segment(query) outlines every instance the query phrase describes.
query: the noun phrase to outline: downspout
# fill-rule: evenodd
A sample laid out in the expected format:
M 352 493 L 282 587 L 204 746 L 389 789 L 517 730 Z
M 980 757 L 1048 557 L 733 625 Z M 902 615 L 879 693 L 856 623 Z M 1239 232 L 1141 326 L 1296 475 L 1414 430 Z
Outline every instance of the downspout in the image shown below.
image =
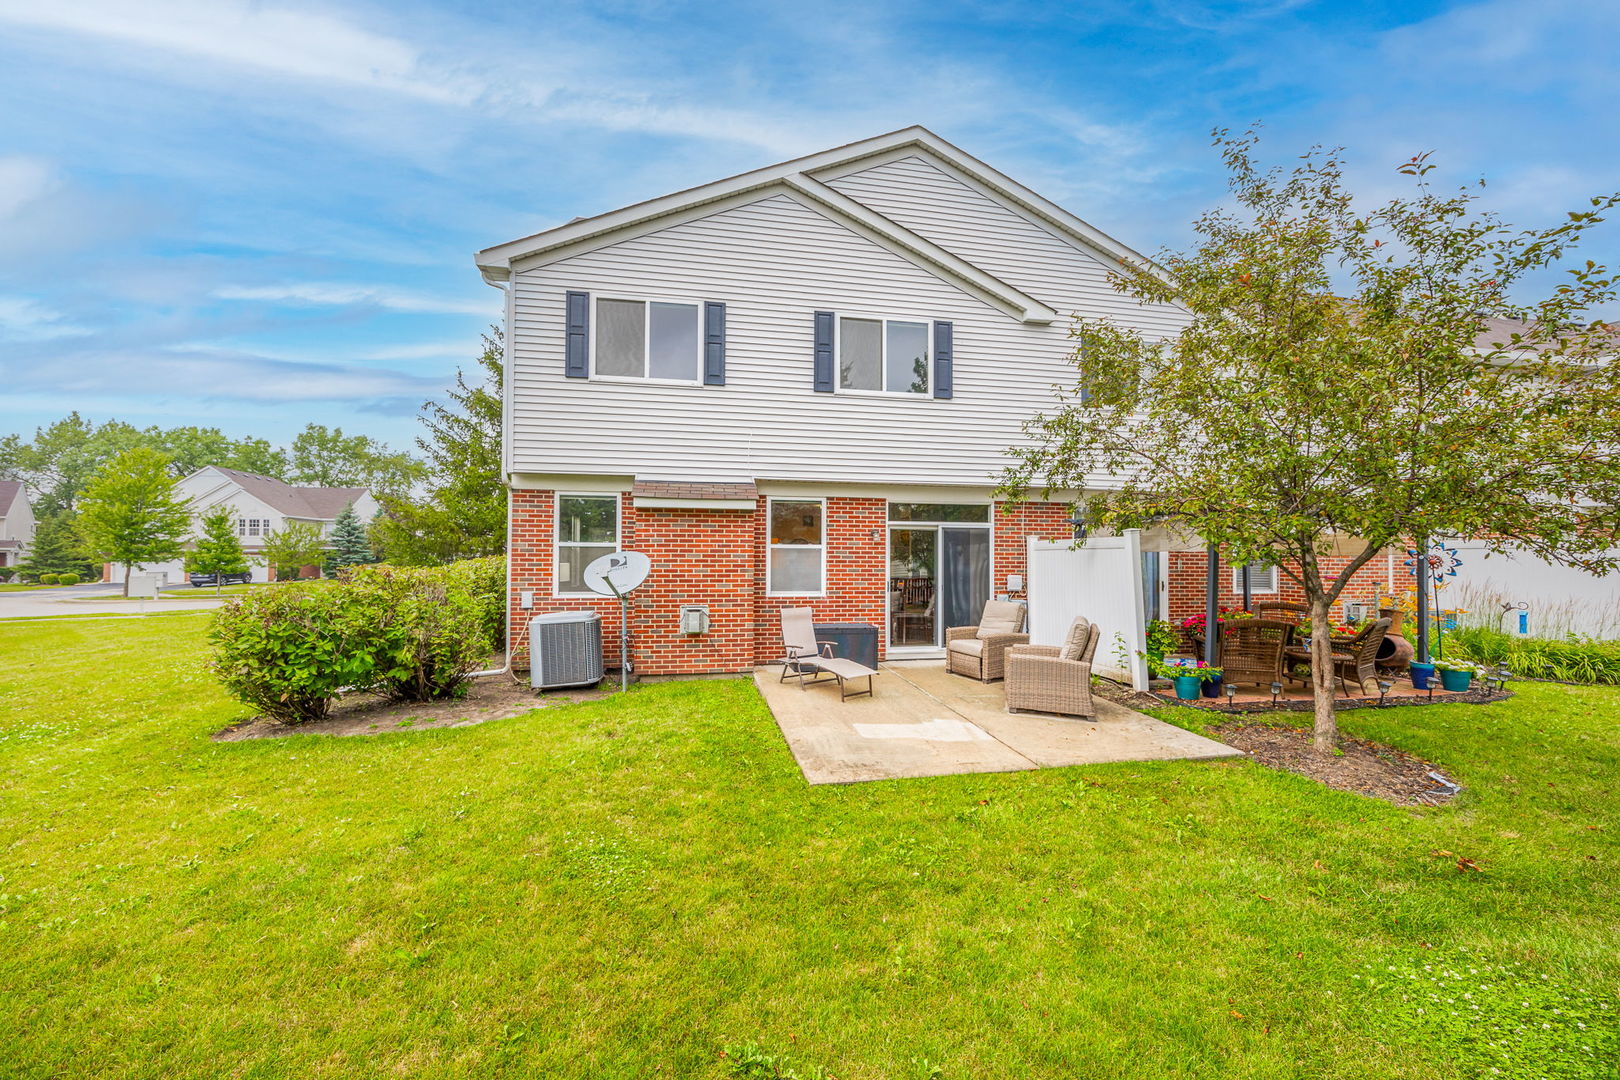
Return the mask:
M 502 426 L 501 475 L 507 487 L 507 501 L 508 505 L 505 550 L 506 570 L 503 600 L 505 627 L 504 662 L 502 667 L 472 673 L 469 678 L 512 673 L 512 588 L 511 578 L 512 556 L 512 508 L 513 500 L 509 469 L 509 444 L 510 436 L 509 411 L 512 394 L 511 363 L 513 294 L 510 286 L 485 278 L 486 282 L 504 293 L 504 327 L 502 389 Z

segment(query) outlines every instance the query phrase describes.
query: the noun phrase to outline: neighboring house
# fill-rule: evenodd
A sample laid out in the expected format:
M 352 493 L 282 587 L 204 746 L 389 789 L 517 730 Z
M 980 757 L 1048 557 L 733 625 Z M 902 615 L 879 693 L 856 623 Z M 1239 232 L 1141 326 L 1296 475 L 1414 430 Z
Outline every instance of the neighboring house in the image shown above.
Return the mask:
M 367 488 L 294 487 L 281 480 L 217 466 L 206 466 L 177 482 L 177 494 L 192 503 L 194 536 L 200 530 L 199 519 L 203 514 L 223 505 L 235 509 L 237 532 L 252 567 L 254 581 L 274 580 L 274 569 L 263 565 L 262 555 L 265 539 L 294 520 L 312 524 L 328 534 L 341 510 L 352 505 L 363 522 L 369 522 L 380 507 Z M 184 581 L 186 576 L 183 559 L 143 567 L 143 572 L 156 573 L 169 583 Z M 109 564 L 104 568 L 104 581 L 122 580 L 123 568 Z M 303 576 L 315 576 L 320 570 L 315 567 L 304 567 Z
M 35 517 L 23 483 L 15 480 L 0 480 L 0 568 L 13 567 L 23 561 L 29 551 L 35 532 Z
M 1104 316 L 1151 334 L 1174 334 L 1187 316 L 1173 305 L 1141 305 L 1113 290 L 1107 275 L 1131 249 L 924 129 L 913 127 L 571 223 L 479 253 L 483 278 L 507 290 L 505 469 L 511 491 L 511 573 L 514 661 L 525 662 L 527 615 L 538 610 L 597 607 L 613 663 L 618 604 L 585 593 L 580 574 L 590 559 L 620 547 L 649 555 L 654 574 L 635 596 L 632 628 L 638 668 L 647 674 L 743 671 L 781 656 L 778 609 L 807 604 L 819 620 L 876 624 L 886 657 L 940 655 L 944 627 L 975 622 L 987 598 L 1021 589 L 1028 539 L 1071 536 L 1067 500 L 1020 504 L 1002 514 L 992 491 L 1027 418 L 1053 404 L 1053 385 L 1073 381 L 1071 315 Z M 1163 612 L 1202 610 L 1203 570 L 1171 560 L 1157 575 L 1169 582 Z M 679 629 L 682 604 L 707 605 L 710 630 L 690 636 Z

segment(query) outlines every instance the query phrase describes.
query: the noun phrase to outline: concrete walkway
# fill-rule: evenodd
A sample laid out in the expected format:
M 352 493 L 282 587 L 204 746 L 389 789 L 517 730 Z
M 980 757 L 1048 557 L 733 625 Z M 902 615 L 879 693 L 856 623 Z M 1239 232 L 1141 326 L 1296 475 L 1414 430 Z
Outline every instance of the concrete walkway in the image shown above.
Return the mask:
M 215 608 L 223 604 L 223 600 L 207 599 L 205 590 L 195 590 L 200 595 L 192 596 L 185 592 L 161 592 L 159 598 L 145 601 L 123 598 L 121 584 L 88 583 L 82 585 L 12 592 L 0 592 L 0 619 L 66 615 L 141 614 L 165 611 Z
M 1243 752 L 1100 698 L 1096 720 L 1006 712 L 1001 682 L 986 684 L 947 673 L 941 660 L 883 664 L 872 695 L 840 702 L 835 682 L 801 688 L 793 681 L 778 683 L 780 667 L 762 667 L 754 677 L 808 783 L 818 784 L 984 772 L 996 772 L 1125 761 L 1241 757 Z

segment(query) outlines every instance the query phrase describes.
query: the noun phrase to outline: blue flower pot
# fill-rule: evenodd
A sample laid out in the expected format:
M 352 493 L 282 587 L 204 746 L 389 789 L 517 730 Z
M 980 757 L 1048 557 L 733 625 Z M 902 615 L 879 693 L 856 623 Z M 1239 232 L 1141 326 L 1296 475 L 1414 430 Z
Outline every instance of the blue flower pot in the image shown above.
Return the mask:
M 1466 692 L 1470 687 L 1473 673 L 1471 671 L 1441 670 L 1439 674 L 1443 689 L 1449 692 Z
M 1173 680 L 1176 697 L 1180 700 L 1197 700 L 1200 696 L 1200 680 L 1193 676 L 1175 676 Z
M 1216 676 L 1203 683 L 1202 693 L 1205 698 L 1218 699 L 1221 695 L 1222 677 Z
M 1436 670 L 1433 664 L 1426 664 L 1413 662 L 1409 666 L 1409 671 L 1414 690 L 1427 690 Z

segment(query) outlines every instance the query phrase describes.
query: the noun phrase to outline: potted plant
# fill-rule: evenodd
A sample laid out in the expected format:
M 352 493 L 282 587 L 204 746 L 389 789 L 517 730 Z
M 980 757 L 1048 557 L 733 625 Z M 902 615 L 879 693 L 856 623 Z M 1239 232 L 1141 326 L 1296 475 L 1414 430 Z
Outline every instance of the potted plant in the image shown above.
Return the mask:
M 1205 686 L 1213 685 L 1212 680 L 1219 680 L 1221 669 L 1208 666 L 1202 661 L 1161 661 L 1149 663 L 1154 676 L 1170 679 L 1174 685 L 1176 697 L 1180 700 L 1187 701 L 1198 700 Z
M 1432 666 L 1438 670 L 1443 689 L 1449 692 L 1466 692 L 1470 687 L 1474 674 L 1483 672 L 1484 668 L 1480 665 L 1467 660 L 1436 660 Z
M 1432 663 L 1420 663 L 1415 661 L 1409 664 L 1409 673 L 1414 689 L 1419 690 L 1427 690 L 1436 670 L 1436 665 Z

